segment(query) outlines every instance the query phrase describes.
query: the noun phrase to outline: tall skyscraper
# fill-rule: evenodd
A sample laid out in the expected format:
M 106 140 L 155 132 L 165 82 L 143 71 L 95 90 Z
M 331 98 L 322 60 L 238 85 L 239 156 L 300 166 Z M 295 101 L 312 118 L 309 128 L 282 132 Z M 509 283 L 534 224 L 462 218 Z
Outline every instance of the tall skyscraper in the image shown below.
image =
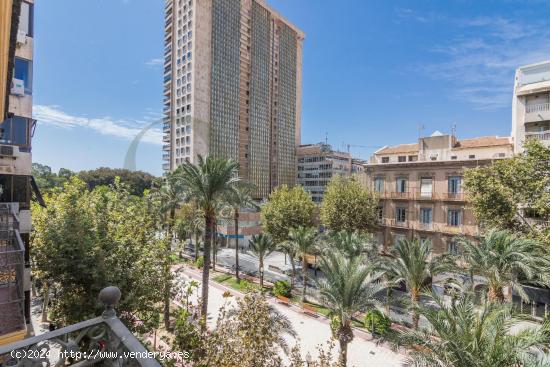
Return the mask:
M 30 330 L 31 315 L 30 310 L 30 255 L 29 240 L 31 228 L 30 200 L 32 196 L 41 200 L 36 184 L 31 175 L 31 141 L 36 121 L 32 119 L 33 65 L 33 54 L 34 32 L 33 20 L 34 0 L 1 0 L 0 5 L 0 345 L 8 343 L 24 338 Z
M 255 197 L 265 198 L 274 187 L 283 184 L 294 184 L 296 179 L 296 148 L 300 143 L 302 42 L 304 34 L 261 0 L 167 0 L 165 9 L 166 19 L 165 28 L 164 123 L 163 170 L 169 171 L 186 161 L 196 162 L 198 155 L 214 155 L 233 159 L 240 164 L 240 175 L 256 185 Z

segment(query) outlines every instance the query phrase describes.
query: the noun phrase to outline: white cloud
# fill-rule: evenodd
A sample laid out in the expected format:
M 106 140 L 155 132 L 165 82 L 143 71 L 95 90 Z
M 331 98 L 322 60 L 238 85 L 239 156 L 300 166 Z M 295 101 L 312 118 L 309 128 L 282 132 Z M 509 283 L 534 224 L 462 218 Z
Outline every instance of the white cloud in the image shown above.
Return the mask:
M 437 55 L 441 61 L 416 66 L 431 78 L 450 81 L 455 87 L 452 97 L 467 101 L 479 109 L 491 109 L 509 107 L 513 90 L 514 73 L 516 68 L 523 65 L 550 59 L 550 29 L 547 23 L 535 21 L 525 16 L 522 21 L 499 16 L 491 17 L 479 17 L 467 19 L 454 18 L 431 14 L 423 15 L 408 9 L 397 9 L 396 13 L 401 18 L 406 18 L 421 23 L 430 22 L 442 27 L 450 27 L 459 35 L 444 43 L 434 45 L 428 50 Z
M 144 63 L 148 66 L 159 66 L 164 64 L 164 59 L 162 58 L 154 58 Z
M 142 142 L 159 145 L 162 144 L 162 131 L 157 127 L 152 127 L 160 123 L 161 114 L 151 110 L 146 112 L 142 121 L 115 120 L 108 117 L 92 118 L 71 115 L 61 110 L 60 106 L 55 106 L 35 105 L 33 108 L 33 117 L 37 120 L 39 124 L 45 124 L 61 128 L 69 129 L 76 128 L 85 128 L 93 130 L 103 135 L 121 138 L 128 140 L 132 140 L 141 132 L 146 130 L 141 140 Z

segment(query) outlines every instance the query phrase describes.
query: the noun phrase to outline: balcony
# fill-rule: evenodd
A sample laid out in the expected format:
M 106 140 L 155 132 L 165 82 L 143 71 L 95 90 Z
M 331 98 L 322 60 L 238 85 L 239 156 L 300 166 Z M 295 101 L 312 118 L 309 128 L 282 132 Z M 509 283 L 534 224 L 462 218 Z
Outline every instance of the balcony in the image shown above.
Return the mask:
M 461 225 L 455 226 L 446 224 L 436 225 L 436 231 L 446 234 L 455 235 L 478 236 L 480 235 L 479 229 L 477 226 L 467 225 Z
M 550 141 L 550 130 L 545 130 L 547 131 L 533 132 L 526 132 L 526 140 L 533 140 L 546 141 Z
M 429 231 L 431 232 L 435 231 L 435 227 L 433 222 L 428 223 L 416 222 L 414 228 L 415 230 L 422 231 Z
M 384 221 L 384 223 L 386 226 L 399 228 L 409 228 L 409 221 L 405 220 L 406 221 L 399 221 L 395 219 L 390 219 L 386 218 Z
M 19 221 L 10 203 L 2 203 L 0 206 L 0 340 L 4 338 L 9 339 L 22 339 L 26 333 L 26 324 L 24 306 L 25 251 L 24 245 L 19 234 Z
M 418 200 L 434 200 L 436 199 L 436 195 L 433 191 L 429 192 L 424 191 L 426 192 L 417 191 L 415 194 L 415 199 Z
M 400 199 L 407 200 L 412 199 L 414 198 L 414 194 L 410 192 L 391 192 L 389 193 L 385 193 L 386 197 L 388 197 L 392 199 Z
M 163 142 L 170 142 L 171 138 L 169 134 L 167 134 L 163 136 Z
M 443 201 L 466 201 L 466 198 L 464 193 L 442 193 L 441 196 Z
M 6 366 L 30 366 L 45 365 L 49 366 L 88 365 L 107 365 L 157 367 L 161 366 L 154 357 L 136 338 L 117 317 L 114 308 L 120 299 L 120 290 L 115 287 L 107 287 L 100 292 L 99 299 L 105 306 L 105 310 L 101 316 L 20 341 L 0 347 L 0 360 Z M 52 351 L 51 355 L 42 352 L 47 351 Z
M 542 103 L 538 104 L 526 106 L 525 123 L 543 121 L 550 120 L 550 103 Z

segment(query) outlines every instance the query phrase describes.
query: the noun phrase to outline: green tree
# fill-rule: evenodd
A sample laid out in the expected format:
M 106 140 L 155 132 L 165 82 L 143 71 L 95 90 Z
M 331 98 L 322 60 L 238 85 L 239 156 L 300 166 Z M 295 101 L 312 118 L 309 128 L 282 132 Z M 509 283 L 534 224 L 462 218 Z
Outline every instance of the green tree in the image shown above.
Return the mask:
M 344 231 L 351 232 L 357 231 L 362 232 L 369 231 L 376 227 L 378 220 L 377 208 L 378 206 L 378 199 L 376 195 L 364 187 L 353 177 L 344 177 L 339 175 L 332 178 L 326 189 L 320 211 L 321 222 L 330 230 L 336 232 Z
M 271 194 L 267 203 L 261 207 L 261 212 L 262 226 L 264 231 L 272 236 L 274 241 L 279 244 L 288 240 L 288 236 L 290 229 L 301 227 L 312 227 L 315 207 L 310 195 L 301 186 L 289 187 L 284 185 L 275 189 Z
M 241 181 L 238 175 L 238 164 L 231 160 L 209 156 L 205 157 L 199 156 L 197 165 L 187 162 L 180 166 L 181 174 L 181 179 L 186 191 L 187 199 L 194 202 L 200 210 L 204 216 L 205 239 L 204 240 L 204 265 L 202 279 L 202 317 L 206 319 L 208 308 L 209 274 L 210 270 L 210 260 L 213 237 L 213 231 L 216 220 L 216 214 L 220 205 L 225 202 L 226 198 L 234 192 Z
M 502 302 L 505 300 L 504 287 L 510 287 L 518 293 L 525 301 L 529 299 L 524 290 L 521 281 L 550 287 L 550 260 L 547 249 L 535 240 L 523 238 L 504 230 L 498 231 L 494 230 L 482 237 L 480 241 L 473 242 L 464 237 L 459 239 L 462 249 L 459 264 L 463 264 L 463 268 L 469 273 L 483 277 L 487 281 L 488 297 L 489 301 L 498 301 Z
M 97 295 L 102 288 L 116 284 L 121 290 L 123 297 L 118 307 L 120 315 L 130 328 L 141 331 L 149 331 L 156 326 L 157 304 L 163 299 L 159 284 L 171 280 L 163 278 L 163 246 L 156 237 L 156 227 L 145 199 L 131 195 L 125 186 L 116 180 L 114 187 L 99 187 L 90 192 L 84 182 L 73 176 L 61 189 L 45 194 L 46 208 L 32 205 L 33 229 L 32 238 L 34 273 L 40 280 L 55 289 L 51 317 L 59 325 L 75 323 L 100 314 L 102 310 L 97 303 Z
M 31 169 L 31 173 L 35 179 L 38 186 L 40 190 L 45 192 L 50 190 L 56 187 L 61 187 L 68 179 L 74 175 L 74 173 L 68 169 L 62 168 L 60 169 L 58 174 L 52 172 L 51 167 L 37 163 L 33 163 Z
M 310 227 L 298 227 L 298 228 L 290 230 L 289 235 L 289 239 L 295 248 L 297 254 L 302 260 L 302 277 L 303 287 L 302 298 L 302 302 L 306 302 L 307 276 L 307 268 L 308 270 L 307 256 L 316 250 L 316 233 L 314 228 Z
M 431 244 L 427 241 L 422 241 L 416 240 L 400 240 L 396 246 L 392 249 L 390 257 L 385 259 L 381 265 L 392 284 L 404 284 L 409 292 L 412 310 L 412 319 L 414 329 L 418 328 L 419 316 L 417 311 L 420 295 L 423 289 L 430 285 L 432 277 L 445 272 L 451 269 L 451 264 L 444 258 L 436 258 L 430 259 L 432 254 L 432 249 Z
M 368 259 L 372 260 L 376 259 L 378 252 L 373 236 L 370 234 L 366 234 L 359 232 L 349 232 L 344 230 L 339 232 L 329 234 L 328 240 L 323 249 L 325 251 L 332 251 L 337 250 L 347 257 L 350 258 L 356 257 L 362 255 L 366 255 Z
M 176 212 L 185 198 L 184 188 L 182 184 L 179 171 L 167 173 L 161 182 L 159 187 L 155 187 L 150 193 L 149 197 L 156 207 L 155 210 L 160 216 L 160 227 L 165 230 L 165 236 L 164 240 L 165 246 L 165 252 L 164 256 L 165 260 L 164 277 L 170 277 L 172 261 L 171 257 L 173 240 L 175 236 L 174 225 L 175 227 Z M 164 323 L 167 330 L 170 328 L 170 313 L 171 297 L 172 291 L 170 282 L 166 282 L 164 292 Z
M 540 225 L 528 217 L 540 218 L 547 221 L 550 216 L 550 165 L 550 147 L 546 147 L 538 141 L 530 140 L 525 143 L 525 153 L 506 160 L 495 160 L 492 165 L 465 170 L 464 178 L 464 187 L 477 219 L 485 228 L 507 229 L 519 233 L 524 233 L 546 244 L 550 243 L 550 226 Z
M 355 314 L 360 311 L 364 311 L 368 307 L 376 306 L 380 303 L 376 295 L 386 287 L 380 280 L 381 273 L 373 272 L 373 267 L 365 265 L 365 258 L 361 256 L 350 259 L 337 252 L 332 252 L 322 257 L 320 267 L 325 277 L 317 282 L 322 301 L 332 312 L 337 321 L 335 327 L 334 333 L 339 343 L 340 349 L 339 363 L 341 367 L 345 367 L 347 363 L 347 346 L 353 339 L 352 321 Z
M 132 171 L 125 169 L 116 169 L 105 167 L 101 167 L 93 170 L 82 171 L 77 174 L 83 181 L 87 183 L 89 189 L 93 189 L 97 186 L 108 185 L 113 185 L 116 177 L 119 177 L 121 181 L 127 185 L 131 194 L 139 196 L 143 195 L 145 190 L 152 188 L 155 177 L 148 173 L 140 171 Z
M 429 328 L 421 330 L 414 330 L 403 333 L 398 339 L 401 344 L 411 348 L 411 356 L 410 365 L 436 367 L 446 366 L 453 367 L 494 367 L 541 366 L 545 364 L 538 364 L 543 353 L 548 352 L 550 343 L 550 323 L 546 322 L 539 328 L 528 328 L 519 332 L 516 330 L 521 320 L 514 315 L 510 306 L 497 303 L 486 303 L 478 310 L 472 297 L 468 294 L 464 294 L 453 304 L 449 305 L 436 294 L 430 293 L 437 307 L 430 307 L 422 306 L 418 312 L 429 322 Z
M 276 248 L 276 247 L 272 240 L 270 235 L 261 233 L 256 235 L 253 235 L 249 243 L 252 254 L 258 259 L 259 263 L 260 287 L 263 291 L 264 267 L 264 262 L 265 258 L 271 254 Z
M 238 282 L 239 280 L 239 223 L 240 211 L 247 208 L 258 209 L 259 207 L 253 199 L 252 196 L 253 186 L 249 184 L 242 184 L 237 186 L 236 190 L 232 191 L 227 200 L 232 210 L 235 230 L 235 275 Z

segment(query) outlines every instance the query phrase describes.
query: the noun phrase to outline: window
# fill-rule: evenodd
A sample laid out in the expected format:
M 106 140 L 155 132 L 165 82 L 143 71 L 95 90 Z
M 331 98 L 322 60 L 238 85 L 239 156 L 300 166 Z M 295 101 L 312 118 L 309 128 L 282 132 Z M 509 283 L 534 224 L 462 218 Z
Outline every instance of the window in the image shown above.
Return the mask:
M 474 159 L 477 157 L 474 155 L 469 155 L 469 159 Z
M 418 161 L 418 156 L 416 155 L 409 155 L 408 158 L 409 161 L 414 162 L 414 161 Z
M 400 193 L 404 193 L 407 192 L 407 179 L 405 178 L 397 178 L 396 181 L 396 192 Z
M 381 160 L 382 163 L 389 163 L 389 157 L 382 157 Z
M 380 220 L 384 219 L 383 218 L 384 207 L 383 206 L 379 206 L 377 207 L 377 211 L 378 219 Z
M 421 243 L 425 243 L 428 244 L 431 248 L 432 244 L 432 239 L 429 237 L 421 237 L 419 238 Z
M 18 79 L 23 81 L 25 90 L 25 94 L 29 95 L 32 94 L 32 63 L 31 61 L 15 57 L 15 62 L 14 79 Z
M 498 157 L 500 158 L 504 158 L 506 155 L 506 153 L 500 152 L 502 153 L 498 153 Z
M 458 254 L 458 245 L 456 241 L 452 240 L 450 240 L 447 245 L 447 252 L 451 254 Z
M 450 176 L 448 179 L 448 193 L 457 194 L 461 192 L 461 177 L 457 176 Z
M 420 211 L 420 220 L 422 224 L 431 224 L 433 219 L 432 210 L 432 208 L 421 208 Z
M 433 181 L 431 177 L 423 177 L 425 178 L 421 178 L 421 189 L 420 191 L 421 197 L 431 197 L 432 195 L 433 185 Z
M 20 209 L 29 209 L 30 195 L 30 189 L 29 176 L 9 175 L 0 175 L 0 187 L 2 187 L 2 192 L 0 195 L 0 202 L 19 202 L 20 206 Z
M 4 120 L 0 124 L 0 143 L 4 144 L 26 146 L 28 145 L 28 138 L 29 120 L 25 118 L 21 117 L 15 117 Z
M 454 156 L 451 156 L 451 160 L 457 160 L 457 156 L 456 155 L 452 155 Z
M 448 212 L 448 225 L 451 226 L 457 226 L 461 225 L 461 211 L 457 209 L 449 209 Z
M 384 191 L 384 179 L 380 177 L 376 177 L 374 183 L 374 188 L 375 192 L 376 192 L 380 193 Z
M 401 207 L 397 207 L 399 208 L 396 208 L 396 222 L 398 222 L 402 223 L 406 221 L 406 209 Z
M 398 156 L 398 162 L 406 162 L 406 158 L 408 157 L 404 156 Z
M 21 11 L 19 21 L 19 31 L 24 32 L 27 37 L 33 37 L 33 25 L 34 5 L 26 2 L 21 2 Z

